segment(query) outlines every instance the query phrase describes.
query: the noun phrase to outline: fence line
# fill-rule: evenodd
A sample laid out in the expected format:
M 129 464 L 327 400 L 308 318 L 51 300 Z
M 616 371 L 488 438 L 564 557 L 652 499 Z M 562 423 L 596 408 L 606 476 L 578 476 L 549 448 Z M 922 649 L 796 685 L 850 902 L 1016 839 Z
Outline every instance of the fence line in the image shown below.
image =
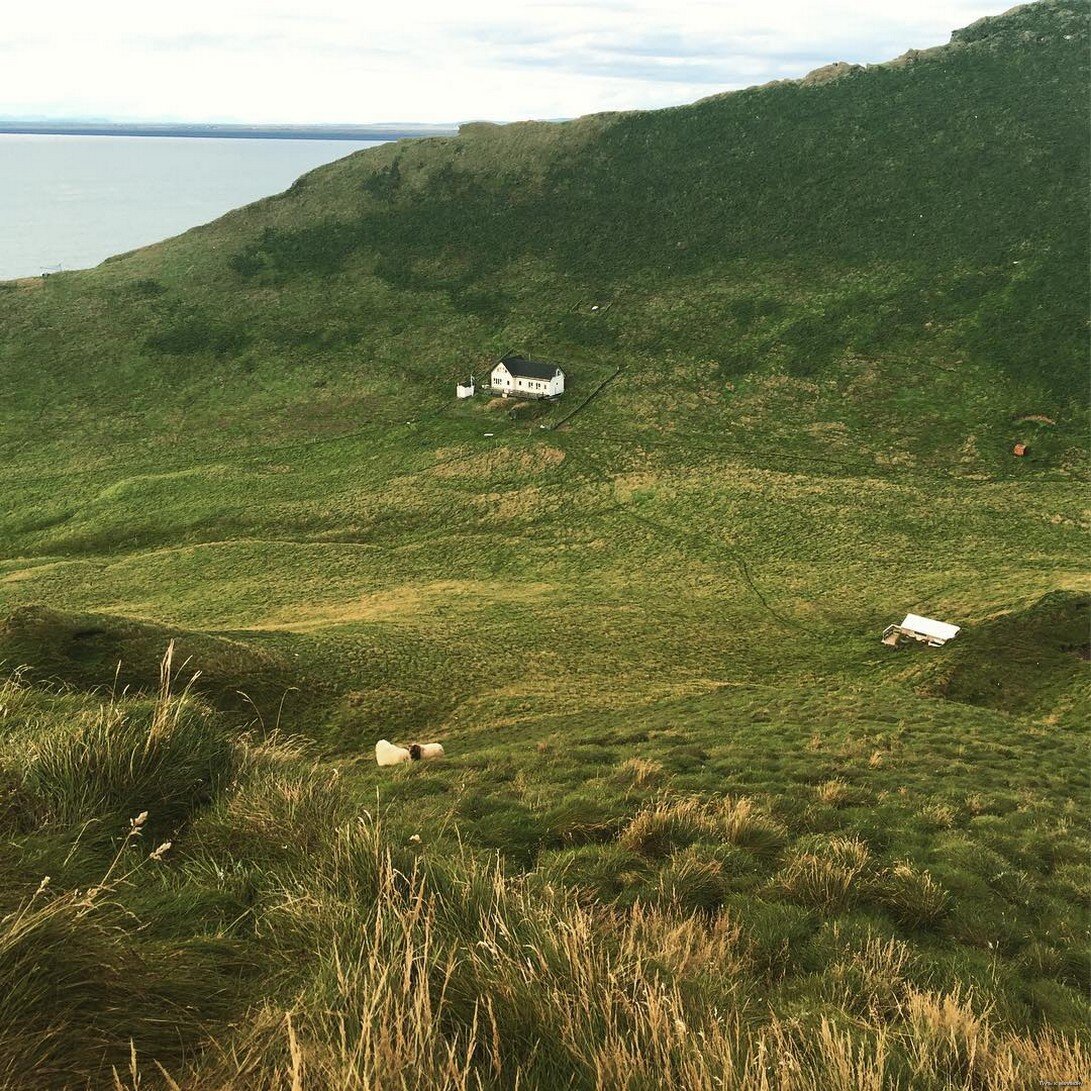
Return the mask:
M 583 401 L 576 406 L 567 414 L 547 427 L 552 432 L 573 418 L 601 393 L 604 388 L 616 378 L 622 369 L 619 364 L 612 374 L 603 379 L 587 396 Z

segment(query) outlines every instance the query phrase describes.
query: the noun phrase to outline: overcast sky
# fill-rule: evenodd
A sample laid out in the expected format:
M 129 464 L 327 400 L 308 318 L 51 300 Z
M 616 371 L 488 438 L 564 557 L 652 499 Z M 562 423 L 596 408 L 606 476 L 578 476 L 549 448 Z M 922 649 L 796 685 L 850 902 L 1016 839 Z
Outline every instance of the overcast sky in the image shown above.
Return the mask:
M 1009 5 L 959 0 L 471 0 L 86 0 L 6 3 L 0 21 L 0 116 L 304 123 L 435 122 L 567 117 L 602 110 L 675 105 L 724 90 L 800 75 L 828 61 L 875 62 L 948 41 L 950 31 Z

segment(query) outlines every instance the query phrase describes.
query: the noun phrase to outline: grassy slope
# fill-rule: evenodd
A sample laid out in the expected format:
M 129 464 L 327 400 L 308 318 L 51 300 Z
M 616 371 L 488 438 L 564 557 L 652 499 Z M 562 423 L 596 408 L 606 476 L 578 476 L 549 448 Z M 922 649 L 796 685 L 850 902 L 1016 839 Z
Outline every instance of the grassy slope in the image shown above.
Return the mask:
M 848 1091 L 855 1088 L 1020 1091 L 1044 1078 L 1078 1079 L 1087 1055 L 1067 1032 L 1080 1025 L 1086 972 L 1071 931 L 1084 854 L 1075 828 L 1048 827 L 1058 812 L 1052 794 L 1039 791 L 1031 809 L 1005 793 L 975 791 L 981 771 L 954 761 L 947 804 L 932 794 L 910 828 L 950 859 L 946 868 L 889 860 L 889 832 L 908 827 L 897 793 L 866 807 L 866 793 L 880 783 L 913 783 L 911 734 L 891 728 L 869 786 L 836 779 L 805 795 L 777 792 L 770 809 L 745 796 L 656 800 L 671 767 L 691 765 L 693 731 L 677 732 L 665 707 L 638 739 L 658 752 L 670 737 L 690 748 L 682 761 L 611 763 L 602 741 L 567 733 L 568 755 L 550 754 L 572 775 L 590 776 L 599 812 L 562 803 L 548 810 L 558 845 L 531 874 L 504 874 L 415 816 L 379 824 L 349 775 L 285 739 L 257 744 L 190 699 L 99 698 L 10 684 L 1 687 L 5 905 L 0 919 L 0 1086 L 21 1089 L 158 1086 L 164 1069 L 184 1088 L 497 1089 L 514 1086 L 640 1091 L 663 1087 Z M 824 723 L 809 762 L 816 777 L 857 754 L 851 734 Z M 419 801 L 443 784 L 444 770 L 393 772 L 394 783 Z M 997 751 L 987 732 L 962 744 L 961 757 L 990 763 Z M 781 707 L 766 699 L 767 741 L 785 736 Z M 603 897 L 641 905 L 626 913 L 602 912 Z M 1022 761 L 1037 745 L 1030 738 L 1004 755 Z M 1019 933 L 1033 919 L 1034 939 Z
M 923 929 L 876 894 L 859 898 L 869 927 L 914 945 L 923 984 L 971 983 L 1015 1029 L 1079 1026 L 1086 936 L 1074 802 L 1085 788 L 1078 730 L 1090 710 L 1082 661 L 1049 637 L 1055 625 L 1078 632 L 1086 565 L 1081 489 L 1086 313 L 1086 22 L 1076 7 L 1038 4 L 958 33 L 950 47 L 825 83 L 773 85 L 675 110 L 465 131 L 458 139 L 396 142 L 319 169 L 279 196 L 93 270 L 0 289 L 0 377 L 7 392 L 0 435 L 0 601 L 75 611 L 0 631 L 0 655 L 86 685 L 120 647 L 146 682 L 169 635 L 181 629 L 225 693 L 233 670 L 269 724 L 278 714 L 277 684 L 301 686 L 287 723 L 339 754 L 352 799 L 379 800 L 423 829 L 450 820 L 468 842 L 614 898 L 650 897 L 682 859 L 622 851 L 617 829 L 657 793 L 753 794 L 777 815 L 797 855 L 842 834 L 863 837 L 879 870 L 905 859 L 931 871 L 951 896 L 942 916 Z M 710 899 L 793 947 L 778 1011 L 828 1010 L 815 972 L 830 904 L 793 884 L 792 854 L 754 865 L 732 860 Z M 533 421 L 451 399 L 453 379 L 509 347 L 560 361 L 570 369 L 571 395 Z M 875 635 L 906 608 L 965 624 L 964 649 L 890 655 Z M 442 767 L 380 777 L 367 756 L 376 737 L 442 737 L 452 758 Z M 604 394 L 555 432 L 560 415 L 620 366 Z M 697 840 L 705 864 L 725 867 L 720 847 Z M 1030 459 L 1009 457 L 1016 439 L 1031 443 Z

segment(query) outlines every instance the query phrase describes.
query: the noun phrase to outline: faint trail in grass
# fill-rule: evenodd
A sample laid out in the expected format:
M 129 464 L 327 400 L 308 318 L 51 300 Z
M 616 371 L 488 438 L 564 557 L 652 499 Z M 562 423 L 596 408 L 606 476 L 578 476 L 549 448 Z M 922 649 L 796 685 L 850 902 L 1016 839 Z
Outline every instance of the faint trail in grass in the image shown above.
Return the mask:
M 798 629 L 804 628 L 797 622 L 788 618 L 772 607 L 755 583 L 745 560 L 737 550 L 722 544 L 729 558 L 739 570 L 744 582 L 767 613 L 783 626 Z M 634 521 L 642 524 L 692 555 L 699 555 L 700 550 L 687 548 L 686 537 L 675 529 L 644 516 L 628 511 L 622 507 L 621 513 Z M 693 546 L 696 540 L 690 538 L 689 547 Z
M 631 510 L 629 505 L 619 503 L 612 511 L 620 516 L 643 526 L 659 537 L 665 539 L 688 555 L 700 557 L 706 543 L 686 535 L 674 528 Z M 769 603 L 754 581 L 746 561 L 738 551 L 721 543 L 730 560 L 738 569 L 744 582 L 764 610 L 782 626 L 797 629 L 804 628 L 798 622 L 784 616 Z M 610 475 L 594 464 L 582 453 L 571 451 L 568 456 L 582 462 L 596 478 L 611 487 L 615 481 Z

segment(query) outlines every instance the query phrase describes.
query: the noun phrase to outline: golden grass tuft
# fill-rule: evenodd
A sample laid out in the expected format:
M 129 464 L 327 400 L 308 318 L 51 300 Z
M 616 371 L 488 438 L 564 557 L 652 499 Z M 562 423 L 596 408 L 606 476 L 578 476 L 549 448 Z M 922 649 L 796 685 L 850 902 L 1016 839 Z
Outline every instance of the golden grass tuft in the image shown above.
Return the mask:
M 719 826 L 726 841 L 762 857 L 774 856 L 782 849 L 787 840 L 786 832 L 782 826 L 762 811 L 754 801 L 746 797 L 736 799 L 728 798 L 715 805 L 714 810 Z
M 900 940 L 869 935 L 860 943 L 845 944 L 845 952 L 828 966 L 827 973 L 827 987 L 835 1002 L 878 1025 L 888 1021 L 899 1012 L 905 1000 L 909 986 L 908 971 L 912 963 L 912 955 L 909 946 Z M 841 930 L 835 925 L 834 935 L 838 938 Z
M 858 900 L 869 868 L 870 855 L 866 846 L 855 837 L 838 837 L 832 839 L 820 849 L 794 852 L 776 877 L 775 884 L 785 895 L 806 905 L 829 910 L 848 908 Z
M 943 830 L 954 828 L 958 822 L 958 811 L 948 803 L 934 802 L 923 806 L 918 813 L 919 816 L 924 823 L 934 829 Z
M 908 861 L 903 861 L 884 872 L 876 884 L 876 893 L 879 901 L 899 922 L 908 927 L 931 926 L 936 924 L 949 912 L 951 897 L 928 872 L 918 868 Z
M 696 799 L 669 800 L 663 799 L 643 809 L 631 820 L 622 832 L 620 840 L 625 847 L 651 857 L 666 857 L 676 850 L 703 839 L 711 839 L 715 834 L 715 827 L 709 816 L 707 805 Z
M 683 912 L 713 914 L 721 907 L 728 891 L 728 886 L 723 867 L 718 861 L 704 858 L 694 846 L 675 854 L 658 874 L 656 895 L 657 903 L 667 908 L 673 907 Z
M 989 1087 L 997 1056 L 994 1050 L 993 1034 L 985 1015 L 975 1011 L 969 995 L 963 995 L 958 988 L 946 995 L 909 990 L 904 1009 L 910 1055 L 918 1072 L 936 1082 L 942 1082 L 950 1086 Z
M 617 779 L 621 782 L 639 788 L 659 786 L 665 778 L 665 772 L 662 763 L 654 760 L 637 757 L 633 757 L 628 759 L 619 766 L 617 772 Z
M 783 847 L 787 835 L 780 825 L 761 811 L 754 801 L 747 798 L 727 798 L 717 801 L 707 802 L 691 797 L 675 798 L 663 797 L 637 813 L 622 832 L 620 840 L 627 848 L 651 857 L 663 857 L 678 849 L 699 842 L 732 844 L 761 856 L 775 855 Z
M 853 792 L 847 783 L 839 779 L 834 779 L 817 786 L 816 795 L 819 802 L 831 807 L 843 807 L 849 805 L 853 798 Z

